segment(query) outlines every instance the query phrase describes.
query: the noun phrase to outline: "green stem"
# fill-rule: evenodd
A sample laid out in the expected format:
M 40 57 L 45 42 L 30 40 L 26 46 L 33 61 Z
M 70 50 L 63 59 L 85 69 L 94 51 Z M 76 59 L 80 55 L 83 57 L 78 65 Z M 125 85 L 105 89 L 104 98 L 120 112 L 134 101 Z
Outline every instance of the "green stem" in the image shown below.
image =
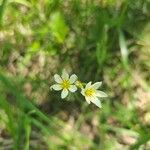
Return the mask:
M 0 8 L 0 27 L 2 27 L 3 23 L 3 21 L 4 11 L 8 0 L 3 0 L 1 5 Z

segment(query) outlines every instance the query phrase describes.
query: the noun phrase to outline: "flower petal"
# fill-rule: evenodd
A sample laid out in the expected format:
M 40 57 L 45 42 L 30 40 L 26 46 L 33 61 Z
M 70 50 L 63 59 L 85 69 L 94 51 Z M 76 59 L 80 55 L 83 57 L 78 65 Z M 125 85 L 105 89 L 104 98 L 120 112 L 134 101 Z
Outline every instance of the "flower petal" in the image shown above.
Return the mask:
M 87 83 L 86 87 L 84 88 L 86 88 L 90 87 L 92 82 L 90 81 L 91 82 Z
M 93 103 L 100 108 L 101 108 L 101 104 L 100 100 L 96 97 L 93 97 L 91 101 Z
M 96 96 L 99 97 L 107 97 L 109 96 L 105 93 L 101 91 L 97 90 L 96 92 Z
M 69 81 L 71 84 L 75 82 L 76 81 L 78 77 L 74 74 L 73 75 L 72 74 L 69 80 Z
M 63 89 L 61 93 L 61 97 L 62 99 L 66 98 L 66 97 L 68 94 L 68 90 L 67 89 Z
M 54 85 L 50 86 L 50 90 L 53 90 L 53 86 Z
M 69 76 L 65 69 L 64 69 L 62 73 L 62 79 L 67 80 L 69 79 Z
M 61 77 L 57 74 L 55 74 L 54 77 L 55 82 L 59 83 L 63 82 L 62 81 Z
M 97 82 L 92 85 L 94 89 L 98 89 L 102 84 L 102 82 Z
M 74 92 L 78 89 L 77 88 L 75 85 L 70 85 L 69 90 L 69 91 Z
M 85 97 L 87 103 L 90 104 L 91 101 L 89 97 Z
M 58 91 L 62 89 L 61 85 L 59 84 L 55 84 L 51 86 L 54 90 Z
M 85 94 L 85 89 L 82 89 L 81 92 L 81 93 L 84 97 L 85 95 L 84 92 Z

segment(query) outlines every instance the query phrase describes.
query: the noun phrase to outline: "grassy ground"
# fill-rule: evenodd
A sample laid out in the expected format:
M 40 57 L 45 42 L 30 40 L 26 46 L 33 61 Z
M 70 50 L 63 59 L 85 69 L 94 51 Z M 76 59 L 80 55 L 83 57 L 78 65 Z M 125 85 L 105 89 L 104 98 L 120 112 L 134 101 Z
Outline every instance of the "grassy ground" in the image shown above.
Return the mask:
M 150 65 L 150 0 L 70 0 L 66 1 L 60 0 L 0 0 L 0 150 L 29 150 L 111 150 L 129 150 L 150 150 Z M 106 100 L 102 101 L 102 110 L 93 105 L 88 105 L 84 99 L 80 94 L 70 95 L 66 100 L 61 100 L 58 92 L 50 91 L 49 87 L 53 84 L 53 74 L 62 72 L 63 67 L 71 73 L 76 73 L 82 81 L 86 82 L 91 81 L 103 81 L 102 90 L 106 92 L 109 96 Z

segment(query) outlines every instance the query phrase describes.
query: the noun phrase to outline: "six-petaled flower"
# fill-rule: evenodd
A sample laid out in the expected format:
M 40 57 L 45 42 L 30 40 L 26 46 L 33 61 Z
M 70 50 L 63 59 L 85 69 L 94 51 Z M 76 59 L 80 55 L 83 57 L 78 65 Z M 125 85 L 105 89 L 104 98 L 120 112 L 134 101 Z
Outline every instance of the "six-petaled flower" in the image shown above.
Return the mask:
M 54 79 L 56 83 L 57 84 L 52 85 L 51 88 L 57 91 L 62 90 L 61 94 L 61 98 L 63 99 L 68 95 L 69 91 L 71 92 L 75 92 L 77 89 L 76 85 L 74 83 L 76 82 L 77 78 L 78 77 L 74 74 L 70 76 L 70 77 L 69 79 L 69 74 L 64 70 L 63 69 L 62 76 L 60 76 L 57 74 L 54 75 Z
M 93 103 L 100 108 L 101 108 L 101 103 L 99 99 L 102 98 L 107 97 L 107 94 L 97 89 L 101 86 L 102 82 L 97 82 L 93 84 L 90 84 L 93 82 L 89 82 L 85 87 L 85 89 L 84 87 L 81 91 L 81 93 L 85 98 L 88 104 L 92 103 L 91 102 Z

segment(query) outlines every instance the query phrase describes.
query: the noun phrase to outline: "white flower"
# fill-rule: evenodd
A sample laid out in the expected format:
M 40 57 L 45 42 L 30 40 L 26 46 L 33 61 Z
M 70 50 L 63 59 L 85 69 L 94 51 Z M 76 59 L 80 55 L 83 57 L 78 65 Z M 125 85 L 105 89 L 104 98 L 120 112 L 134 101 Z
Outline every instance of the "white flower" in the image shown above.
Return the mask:
M 54 75 L 54 79 L 57 84 L 52 85 L 51 88 L 57 91 L 62 90 L 61 94 L 61 98 L 63 99 L 68 95 L 69 91 L 71 92 L 75 92 L 77 89 L 76 85 L 73 84 L 76 82 L 77 78 L 78 77 L 74 74 L 70 76 L 70 79 L 68 73 L 64 70 L 63 69 L 62 76 L 60 76 L 57 74 Z
M 101 103 L 99 99 L 99 98 L 106 97 L 107 97 L 107 94 L 97 89 L 101 86 L 102 82 L 97 82 L 93 84 L 90 84 L 93 82 L 89 82 L 85 87 L 85 88 L 82 89 L 81 93 L 84 97 L 85 95 L 85 98 L 88 104 L 90 104 L 90 102 L 94 103 L 94 104 L 100 108 L 101 108 Z

